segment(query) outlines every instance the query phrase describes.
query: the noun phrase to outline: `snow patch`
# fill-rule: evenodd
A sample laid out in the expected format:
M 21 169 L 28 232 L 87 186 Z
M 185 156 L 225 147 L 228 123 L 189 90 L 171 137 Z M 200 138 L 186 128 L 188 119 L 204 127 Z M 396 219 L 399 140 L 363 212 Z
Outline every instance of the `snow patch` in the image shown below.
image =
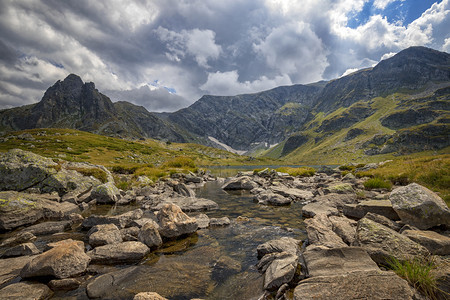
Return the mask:
M 246 151 L 238 150 L 236 150 L 229 146 L 225 144 L 220 142 L 220 141 L 213 137 L 209 136 L 208 135 L 208 139 L 217 144 L 221 146 L 227 150 L 228 151 L 239 155 L 243 155 Z

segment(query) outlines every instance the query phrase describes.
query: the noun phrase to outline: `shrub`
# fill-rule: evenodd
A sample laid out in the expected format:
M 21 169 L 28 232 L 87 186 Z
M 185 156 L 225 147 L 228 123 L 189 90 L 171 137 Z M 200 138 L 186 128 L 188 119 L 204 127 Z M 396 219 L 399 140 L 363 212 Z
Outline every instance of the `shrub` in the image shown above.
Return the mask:
M 436 294 L 438 290 L 437 285 L 437 278 L 433 275 L 432 270 L 436 269 L 436 263 L 432 257 L 416 257 L 407 260 L 401 261 L 395 258 L 391 257 L 387 262 L 387 266 L 395 272 L 399 276 L 403 278 L 409 282 L 416 289 L 424 295 L 432 299 L 436 299 Z
M 367 189 L 378 189 L 376 188 L 391 189 L 392 187 L 392 186 L 391 182 L 390 182 L 378 177 L 373 177 L 375 178 L 368 179 L 368 180 L 364 182 L 364 187 Z
M 160 178 L 165 176 L 169 174 L 165 171 L 161 169 L 157 168 L 146 167 L 142 167 L 142 168 L 137 169 L 135 173 L 136 176 L 144 176 L 144 175 L 150 178 L 151 180 L 156 181 Z
M 196 168 L 194 161 L 191 158 L 183 156 L 178 156 L 180 157 L 175 157 L 175 158 L 168 161 L 163 164 L 163 167 L 168 168 Z

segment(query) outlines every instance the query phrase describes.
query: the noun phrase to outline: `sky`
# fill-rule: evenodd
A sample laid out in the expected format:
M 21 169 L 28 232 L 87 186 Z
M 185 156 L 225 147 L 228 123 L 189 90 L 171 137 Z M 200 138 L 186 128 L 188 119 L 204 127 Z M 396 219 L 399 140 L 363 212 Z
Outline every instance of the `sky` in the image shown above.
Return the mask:
M 47 88 L 71 73 L 77 74 L 86 82 L 94 82 L 99 90 L 109 96 L 113 101 L 124 100 L 146 107 L 150 111 L 173 111 L 189 105 L 205 94 L 220 95 L 233 95 L 267 90 L 281 85 L 304 84 L 337 78 L 362 68 L 370 67 L 410 46 L 425 46 L 441 51 L 450 52 L 450 0 L 432 1 L 420 0 L 147 0 L 122 1 L 118 0 L 79 0 L 75 1 L 47 0 L 0 0 L 0 109 L 39 102 Z

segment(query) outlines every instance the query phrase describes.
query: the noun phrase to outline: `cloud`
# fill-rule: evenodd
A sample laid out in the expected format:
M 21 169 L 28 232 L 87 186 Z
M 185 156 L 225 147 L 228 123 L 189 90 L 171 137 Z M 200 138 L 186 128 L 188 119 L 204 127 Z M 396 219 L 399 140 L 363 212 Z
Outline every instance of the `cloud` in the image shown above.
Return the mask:
M 118 0 L 78 1 L 33 0 L 28 1 L 0 1 L 0 107 L 11 107 L 36 102 L 41 98 L 46 88 L 71 73 L 79 74 L 84 81 L 93 81 L 100 91 L 128 91 L 129 99 L 152 110 L 176 109 L 175 101 L 180 101 L 180 106 L 194 102 L 205 93 L 220 95 L 261 91 L 282 84 L 306 83 L 336 78 L 348 70 L 369 67 L 389 53 L 395 53 L 414 44 L 449 51 L 450 0 L 443 0 L 430 6 L 420 17 L 407 25 L 391 21 L 387 16 L 394 0 L 304 0 L 231 0 L 227 1 L 205 0 L 180 1 L 176 0 L 145 0 L 123 1 Z M 176 95 L 167 92 L 163 89 L 146 91 L 148 96 L 140 97 L 140 88 L 155 80 L 177 91 Z M 368 18 L 350 25 L 360 14 L 367 12 L 367 5 L 371 5 Z

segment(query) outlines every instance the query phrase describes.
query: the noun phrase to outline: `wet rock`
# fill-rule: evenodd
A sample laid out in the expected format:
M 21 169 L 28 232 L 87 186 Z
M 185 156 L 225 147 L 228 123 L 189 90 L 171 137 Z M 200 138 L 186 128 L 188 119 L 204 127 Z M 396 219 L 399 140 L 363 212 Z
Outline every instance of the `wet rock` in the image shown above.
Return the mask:
M 89 244 L 93 247 L 103 246 L 103 245 L 119 243 L 122 242 L 122 236 L 120 231 L 116 225 L 112 224 L 101 224 L 95 226 L 91 228 L 87 234 L 89 240 Z
M 181 183 L 177 184 L 173 187 L 174 191 L 182 196 L 187 197 L 195 197 L 195 193 L 192 189 L 188 188 L 185 184 Z
M 165 205 L 170 203 L 179 206 L 183 211 L 188 212 L 214 210 L 219 208 L 218 204 L 214 201 L 202 198 L 175 197 L 170 197 L 165 199 L 159 204 L 152 209 L 159 210 Z
M 364 217 L 368 212 L 373 213 L 384 216 L 392 220 L 399 220 L 399 217 L 396 212 L 393 208 L 391 202 L 388 200 L 369 200 L 363 201 L 357 204 L 345 204 L 343 208 L 343 212 L 346 216 L 355 218 L 360 219 Z
M 226 182 L 222 187 L 222 189 L 227 190 L 251 190 L 258 187 L 258 184 L 251 179 L 250 177 L 246 176 L 240 176 L 242 177 L 233 178 Z
M 287 254 L 285 255 L 281 255 L 276 259 L 273 260 L 268 267 L 265 272 L 264 279 L 264 284 L 263 286 L 265 290 L 276 290 L 285 283 L 289 283 L 294 277 L 298 262 L 298 255 L 294 255 L 284 252 L 279 254 Z
M 308 239 L 310 244 L 318 246 L 324 246 L 330 248 L 345 247 L 347 246 L 342 239 L 333 230 L 333 225 L 326 215 L 322 214 L 317 214 L 314 218 L 305 220 L 307 235 L 308 233 Z
M 0 290 L 0 299 L 11 299 L 32 300 L 42 300 L 49 299 L 53 294 L 51 290 L 44 284 L 40 283 L 18 282 L 20 283 L 15 283 L 7 286 Z
M 8 247 L 24 243 L 31 242 L 35 240 L 36 240 L 36 236 L 29 232 L 25 231 L 21 231 L 15 235 L 3 241 L 0 245 L 0 247 Z
M 396 258 L 402 260 L 409 256 L 421 255 L 425 255 L 429 254 L 428 250 L 419 244 L 411 240 L 405 236 L 387 227 L 366 218 L 362 218 L 358 222 L 356 238 L 355 244 L 364 248 L 369 254 L 373 260 L 379 264 L 386 264 L 386 260 L 391 256 Z
M 314 196 L 312 192 L 311 191 L 303 190 L 293 188 L 289 188 L 279 185 L 281 186 L 273 186 L 269 188 L 275 193 L 281 195 L 285 197 L 289 197 L 296 200 L 302 200 L 306 201 L 311 200 Z
M 330 216 L 328 217 L 332 225 L 332 229 L 346 244 L 351 245 L 354 243 L 356 236 L 356 228 L 357 222 L 348 218 L 340 216 Z
M 312 202 L 314 203 L 309 203 L 303 206 L 302 209 L 302 216 L 306 218 L 311 218 L 318 214 L 324 214 L 328 216 L 335 215 L 339 215 L 339 211 L 334 207 L 329 206 L 321 204 L 317 202 Z
M 158 224 L 156 222 L 152 221 L 144 224 L 140 230 L 138 236 L 139 240 L 150 248 L 154 247 L 158 247 L 162 245 L 162 240 L 158 230 L 159 228 Z
M 33 255 L 39 254 L 40 252 L 33 243 L 25 243 L 13 247 L 6 250 L 1 256 L 1 258 L 16 257 L 18 256 Z
M 279 253 L 284 252 L 295 255 L 298 253 L 299 249 L 299 245 L 300 241 L 297 240 L 292 238 L 287 237 L 283 237 L 279 239 L 275 239 L 262 244 L 258 245 L 257 250 L 258 258 L 260 258 L 267 254 L 274 253 Z
M 209 225 L 212 226 L 227 226 L 231 224 L 231 222 L 229 218 L 227 217 L 224 217 L 220 218 L 210 218 L 210 221 Z
M 223 282 L 230 276 L 236 274 L 240 272 L 242 268 L 241 263 L 228 256 L 221 256 L 213 263 L 212 268 L 213 266 L 212 273 L 212 279 L 218 282 Z
M 399 277 L 394 272 L 374 271 L 369 272 L 356 272 L 343 275 L 333 276 L 334 275 L 312 277 L 301 281 L 294 291 L 294 300 L 325 300 L 332 299 L 337 300 L 360 299 L 400 299 L 411 300 L 420 299 L 420 296 L 415 291 L 407 282 Z
M 0 230 L 10 230 L 25 225 L 30 225 L 43 218 L 44 216 L 43 210 L 40 204 L 40 199 L 38 196 L 29 194 L 10 191 L 5 192 L 0 192 Z
M 137 209 L 120 215 L 114 216 L 108 216 L 92 215 L 82 221 L 82 227 L 85 229 L 89 229 L 95 225 L 106 224 L 113 224 L 120 228 L 124 228 L 128 226 L 133 220 L 141 219 L 143 215 L 143 211 L 141 209 Z
M 350 194 L 355 193 L 355 189 L 354 191 L 352 184 L 348 183 L 338 183 L 340 184 L 336 184 L 329 186 L 325 188 L 324 189 L 325 194 L 335 193 L 338 194 Z
M 81 273 L 85 271 L 91 259 L 84 253 L 84 243 L 80 241 L 75 241 L 68 239 L 54 244 L 53 248 L 41 254 L 36 256 L 21 270 L 20 275 L 23 278 L 43 276 L 53 276 L 57 278 L 67 278 Z
M 398 231 L 401 229 L 401 225 L 391 220 L 384 216 L 369 212 L 364 216 L 364 217 L 378 223 L 390 228 L 396 231 Z
M 436 232 L 432 231 L 410 230 L 405 230 L 401 233 L 406 236 L 410 239 L 418 243 L 428 249 L 429 252 L 434 255 L 450 255 L 450 237 L 442 235 Z
M 290 205 L 292 201 L 290 198 L 287 198 L 278 194 L 271 192 L 267 191 L 254 196 L 254 198 L 258 203 L 266 205 L 272 205 L 277 206 Z
M 360 271 L 368 272 L 369 271 L 380 271 L 377 265 L 363 248 L 357 247 L 344 247 L 328 249 L 328 248 L 315 247 L 309 246 L 303 254 L 308 270 L 310 277 L 319 276 L 340 275 Z
M 176 205 L 172 204 L 165 204 L 157 214 L 158 223 L 160 224 L 159 232 L 162 237 L 169 238 L 174 238 L 186 234 L 190 234 L 196 231 L 198 227 L 197 221 L 193 218 L 191 218 L 184 213 L 181 208 Z
M 27 232 L 31 233 L 36 236 L 47 235 L 66 231 L 67 230 L 71 229 L 72 222 L 70 221 L 55 221 L 51 222 L 45 222 L 33 225 L 23 230 Z
M 141 260 L 150 250 L 146 245 L 140 242 L 129 241 L 115 244 L 110 244 L 98 247 L 86 253 L 91 258 L 91 262 L 95 264 L 110 264 L 123 263 L 136 262 Z
M 153 292 L 142 292 L 137 294 L 136 294 L 133 299 L 134 300 L 168 300 L 168 299 L 161 296 L 157 293 Z
M 203 229 L 209 227 L 210 219 L 206 214 L 200 214 L 196 216 L 195 217 L 197 221 L 198 225 L 199 230 L 200 229 Z
M 0 259 L 0 286 L 4 284 L 9 282 L 18 277 L 20 272 L 23 268 L 32 258 L 31 256 L 20 256 L 20 257 Z
M 107 183 L 99 185 L 96 187 L 92 189 L 91 196 L 92 199 L 96 199 L 98 203 L 102 204 L 103 203 L 116 203 L 121 197 L 119 189 L 111 182 L 107 182 Z
M 435 226 L 442 225 L 450 226 L 450 211 L 446 204 L 438 195 L 426 188 L 415 183 L 413 183 L 406 186 L 397 188 L 392 191 L 389 197 L 389 199 L 392 203 L 393 208 L 397 213 L 403 222 L 414 226 L 420 229 L 428 229 Z
M 54 291 L 66 290 L 67 291 L 76 289 L 81 285 L 81 281 L 79 279 L 75 278 L 66 278 L 64 279 L 57 279 L 51 280 L 48 284 L 49 287 Z

